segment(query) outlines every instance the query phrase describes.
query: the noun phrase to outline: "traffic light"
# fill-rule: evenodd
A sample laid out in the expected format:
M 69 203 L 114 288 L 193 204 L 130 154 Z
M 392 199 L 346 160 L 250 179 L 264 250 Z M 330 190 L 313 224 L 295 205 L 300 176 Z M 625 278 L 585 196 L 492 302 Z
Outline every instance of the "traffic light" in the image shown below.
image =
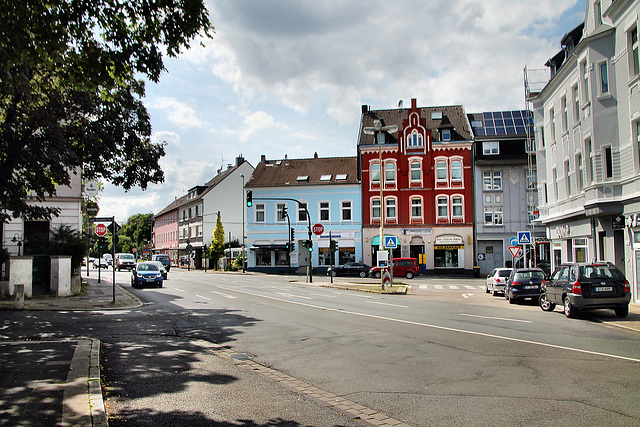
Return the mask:
M 330 240 L 330 248 L 331 252 L 336 252 L 338 249 L 337 241 L 333 240 Z
M 313 245 L 312 240 L 306 240 L 306 245 L 309 252 L 313 252 Z
M 290 232 L 290 239 L 291 241 L 295 241 L 295 229 L 291 229 Z
M 246 203 L 247 207 L 251 207 L 252 205 L 252 192 L 250 189 L 246 194 Z
M 290 247 L 290 252 L 295 252 L 295 242 L 291 242 Z
M 98 246 L 101 252 L 103 250 L 105 245 L 105 241 L 104 237 L 99 237 L 98 240 Z
M 282 208 L 282 217 L 285 218 L 288 216 L 287 209 L 286 205 L 285 207 L 284 205 Z

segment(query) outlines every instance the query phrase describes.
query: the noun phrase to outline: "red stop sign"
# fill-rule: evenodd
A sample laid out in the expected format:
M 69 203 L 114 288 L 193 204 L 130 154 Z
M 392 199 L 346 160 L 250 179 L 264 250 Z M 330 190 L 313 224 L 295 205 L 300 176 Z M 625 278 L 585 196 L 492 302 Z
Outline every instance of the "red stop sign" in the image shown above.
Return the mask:
M 318 223 L 319 224 L 315 224 L 312 229 L 313 233 L 319 236 L 320 235 L 324 232 L 324 227 L 323 225 Z
M 100 237 L 106 236 L 105 235 L 107 231 L 107 227 L 103 224 L 96 224 L 95 229 L 95 234 Z

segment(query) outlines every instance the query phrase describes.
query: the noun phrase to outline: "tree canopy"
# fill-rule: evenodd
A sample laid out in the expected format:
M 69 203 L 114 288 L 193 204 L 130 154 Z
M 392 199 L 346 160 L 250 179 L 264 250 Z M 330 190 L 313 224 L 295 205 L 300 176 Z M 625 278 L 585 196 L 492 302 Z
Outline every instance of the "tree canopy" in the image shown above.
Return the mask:
M 29 204 L 29 200 L 42 200 L 56 194 L 56 185 L 69 185 L 71 173 L 82 173 L 85 179 L 103 179 L 128 190 L 135 186 L 146 189 L 148 184 L 163 182 L 165 178 L 158 161 L 165 154 L 164 143 L 152 143 L 150 117 L 142 102 L 145 92 L 144 78 L 156 83 L 165 69 L 163 56 L 175 57 L 199 36 L 210 37 L 213 31 L 204 0 L 95 0 L 91 1 L 77 0 L 0 0 L 0 222 L 6 222 L 11 216 L 32 219 L 48 218 L 59 213 L 56 208 Z

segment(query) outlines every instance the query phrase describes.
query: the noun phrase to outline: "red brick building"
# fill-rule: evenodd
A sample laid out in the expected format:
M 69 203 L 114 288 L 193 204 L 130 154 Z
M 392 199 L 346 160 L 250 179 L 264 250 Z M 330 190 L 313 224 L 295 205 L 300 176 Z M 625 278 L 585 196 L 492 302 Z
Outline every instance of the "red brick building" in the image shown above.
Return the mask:
M 397 236 L 398 248 L 393 251 L 393 257 L 410 257 L 419 258 L 419 254 L 426 254 L 426 270 L 432 272 L 460 272 L 473 270 L 473 230 L 472 133 L 467 117 L 462 106 L 451 106 L 418 108 L 416 99 L 411 99 L 411 107 L 386 110 L 372 110 L 363 105 L 358 147 L 359 167 L 362 187 L 363 225 L 363 262 L 375 265 L 379 246 L 381 218 L 384 218 L 384 236 Z M 397 132 L 382 130 L 371 135 L 365 132 L 365 128 L 376 128 L 376 120 L 381 127 L 397 126 Z M 381 210 L 381 184 L 384 202 Z

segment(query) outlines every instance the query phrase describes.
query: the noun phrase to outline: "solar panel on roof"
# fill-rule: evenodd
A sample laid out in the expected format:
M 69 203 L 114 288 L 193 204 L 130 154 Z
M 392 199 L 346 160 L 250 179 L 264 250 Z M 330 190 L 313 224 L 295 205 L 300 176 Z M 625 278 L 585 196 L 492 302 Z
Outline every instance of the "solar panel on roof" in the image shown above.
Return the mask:
M 475 132 L 477 136 L 482 136 L 486 135 L 485 129 L 481 128 L 477 128 L 476 127 Z
M 492 118 L 492 113 L 488 112 L 484 112 L 486 113 L 483 113 L 483 118 L 486 120 L 491 120 Z
M 516 134 L 525 134 L 526 132 L 524 126 L 520 126 L 516 127 Z
M 485 127 L 495 127 L 494 121 L 492 120 L 486 120 L 485 123 Z
M 514 127 L 506 127 L 506 134 L 510 135 L 514 135 L 518 133 L 516 133 L 516 128 Z

